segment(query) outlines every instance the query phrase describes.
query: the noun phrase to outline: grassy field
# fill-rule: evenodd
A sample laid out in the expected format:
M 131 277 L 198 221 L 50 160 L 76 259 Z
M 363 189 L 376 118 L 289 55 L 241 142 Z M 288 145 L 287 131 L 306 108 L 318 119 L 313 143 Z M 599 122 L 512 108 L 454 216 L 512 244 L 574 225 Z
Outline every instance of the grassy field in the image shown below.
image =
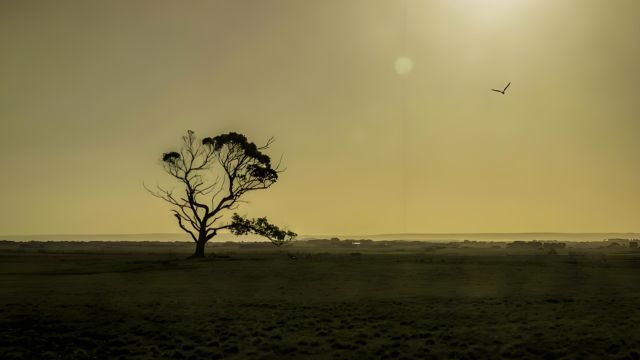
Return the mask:
M 220 248 L 207 259 L 188 262 L 180 252 L 116 250 L 48 251 L 46 246 L 36 251 L 0 250 L 0 359 L 162 359 L 208 359 L 225 358 L 250 359 L 469 359 L 495 358 L 640 359 L 640 252 L 628 250 L 600 250 L 562 251 L 557 256 L 533 251 L 510 251 L 506 249 L 464 249 L 428 251 L 389 249 L 380 251 L 291 248 L 285 251 Z

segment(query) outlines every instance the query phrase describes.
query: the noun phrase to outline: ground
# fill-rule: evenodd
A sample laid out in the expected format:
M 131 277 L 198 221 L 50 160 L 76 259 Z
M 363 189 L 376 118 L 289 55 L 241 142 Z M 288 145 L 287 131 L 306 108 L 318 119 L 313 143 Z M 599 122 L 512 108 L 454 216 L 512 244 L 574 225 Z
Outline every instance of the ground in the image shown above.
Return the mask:
M 144 247 L 71 251 L 45 245 L 35 249 L 0 249 L 0 359 L 207 359 L 224 358 L 247 359 L 472 359 L 495 358 L 640 359 L 640 252 L 627 249 L 563 250 L 555 255 L 533 250 L 483 249 L 397 249 L 373 250 L 289 248 L 284 250 L 215 248 L 216 255 L 202 260 L 184 260 L 186 253 L 155 251 L 144 252 Z

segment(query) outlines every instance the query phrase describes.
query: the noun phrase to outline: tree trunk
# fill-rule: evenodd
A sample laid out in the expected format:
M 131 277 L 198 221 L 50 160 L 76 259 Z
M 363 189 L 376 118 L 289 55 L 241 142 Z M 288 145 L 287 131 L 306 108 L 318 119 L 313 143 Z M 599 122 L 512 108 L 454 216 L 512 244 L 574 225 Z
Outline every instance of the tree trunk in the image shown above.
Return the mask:
M 196 248 L 194 254 L 188 258 L 194 259 L 192 258 L 204 258 L 205 256 L 204 249 L 205 251 L 205 246 L 207 241 L 206 236 L 205 236 L 200 235 L 196 244 Z

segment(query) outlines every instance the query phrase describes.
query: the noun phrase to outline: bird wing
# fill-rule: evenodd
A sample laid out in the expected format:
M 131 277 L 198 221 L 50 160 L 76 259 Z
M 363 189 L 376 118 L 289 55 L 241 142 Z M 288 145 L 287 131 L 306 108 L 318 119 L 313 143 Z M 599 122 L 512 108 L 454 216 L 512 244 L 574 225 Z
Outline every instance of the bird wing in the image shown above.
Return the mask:
M 503 92 L 506 91 L 509 86 L 510 86 L 511 82 L 510 81 L 504 89 Z
M 501 90 L 491 89 L 493 91 L 501 93 L 503 92 Z

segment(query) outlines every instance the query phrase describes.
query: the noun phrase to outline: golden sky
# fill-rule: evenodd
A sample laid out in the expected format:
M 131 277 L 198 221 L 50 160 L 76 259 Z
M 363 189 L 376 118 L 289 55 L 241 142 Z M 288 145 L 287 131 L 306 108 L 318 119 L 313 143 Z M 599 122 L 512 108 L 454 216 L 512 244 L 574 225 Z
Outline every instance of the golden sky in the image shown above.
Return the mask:
M 158 164 L 161 153 L 175 149 L 188 128 L 205 137 L 236 130 L 258 143 L 274 135 L 273 156 L 283 154 L 287 170 L 273 188 L 254 195 L 237 211 L 253 216 L 265 216 L 302 234 L 362 234 L 416 232 L 640 231 L 640 2 L 636 0 L 390 0 L 69 1 L 2 0 L 0 10 L 0 234 L 180 232 L 166 204 L 146 193 L 141 184 L 172 184 Z M 512 82 L 505 96 L 490 91 Z

